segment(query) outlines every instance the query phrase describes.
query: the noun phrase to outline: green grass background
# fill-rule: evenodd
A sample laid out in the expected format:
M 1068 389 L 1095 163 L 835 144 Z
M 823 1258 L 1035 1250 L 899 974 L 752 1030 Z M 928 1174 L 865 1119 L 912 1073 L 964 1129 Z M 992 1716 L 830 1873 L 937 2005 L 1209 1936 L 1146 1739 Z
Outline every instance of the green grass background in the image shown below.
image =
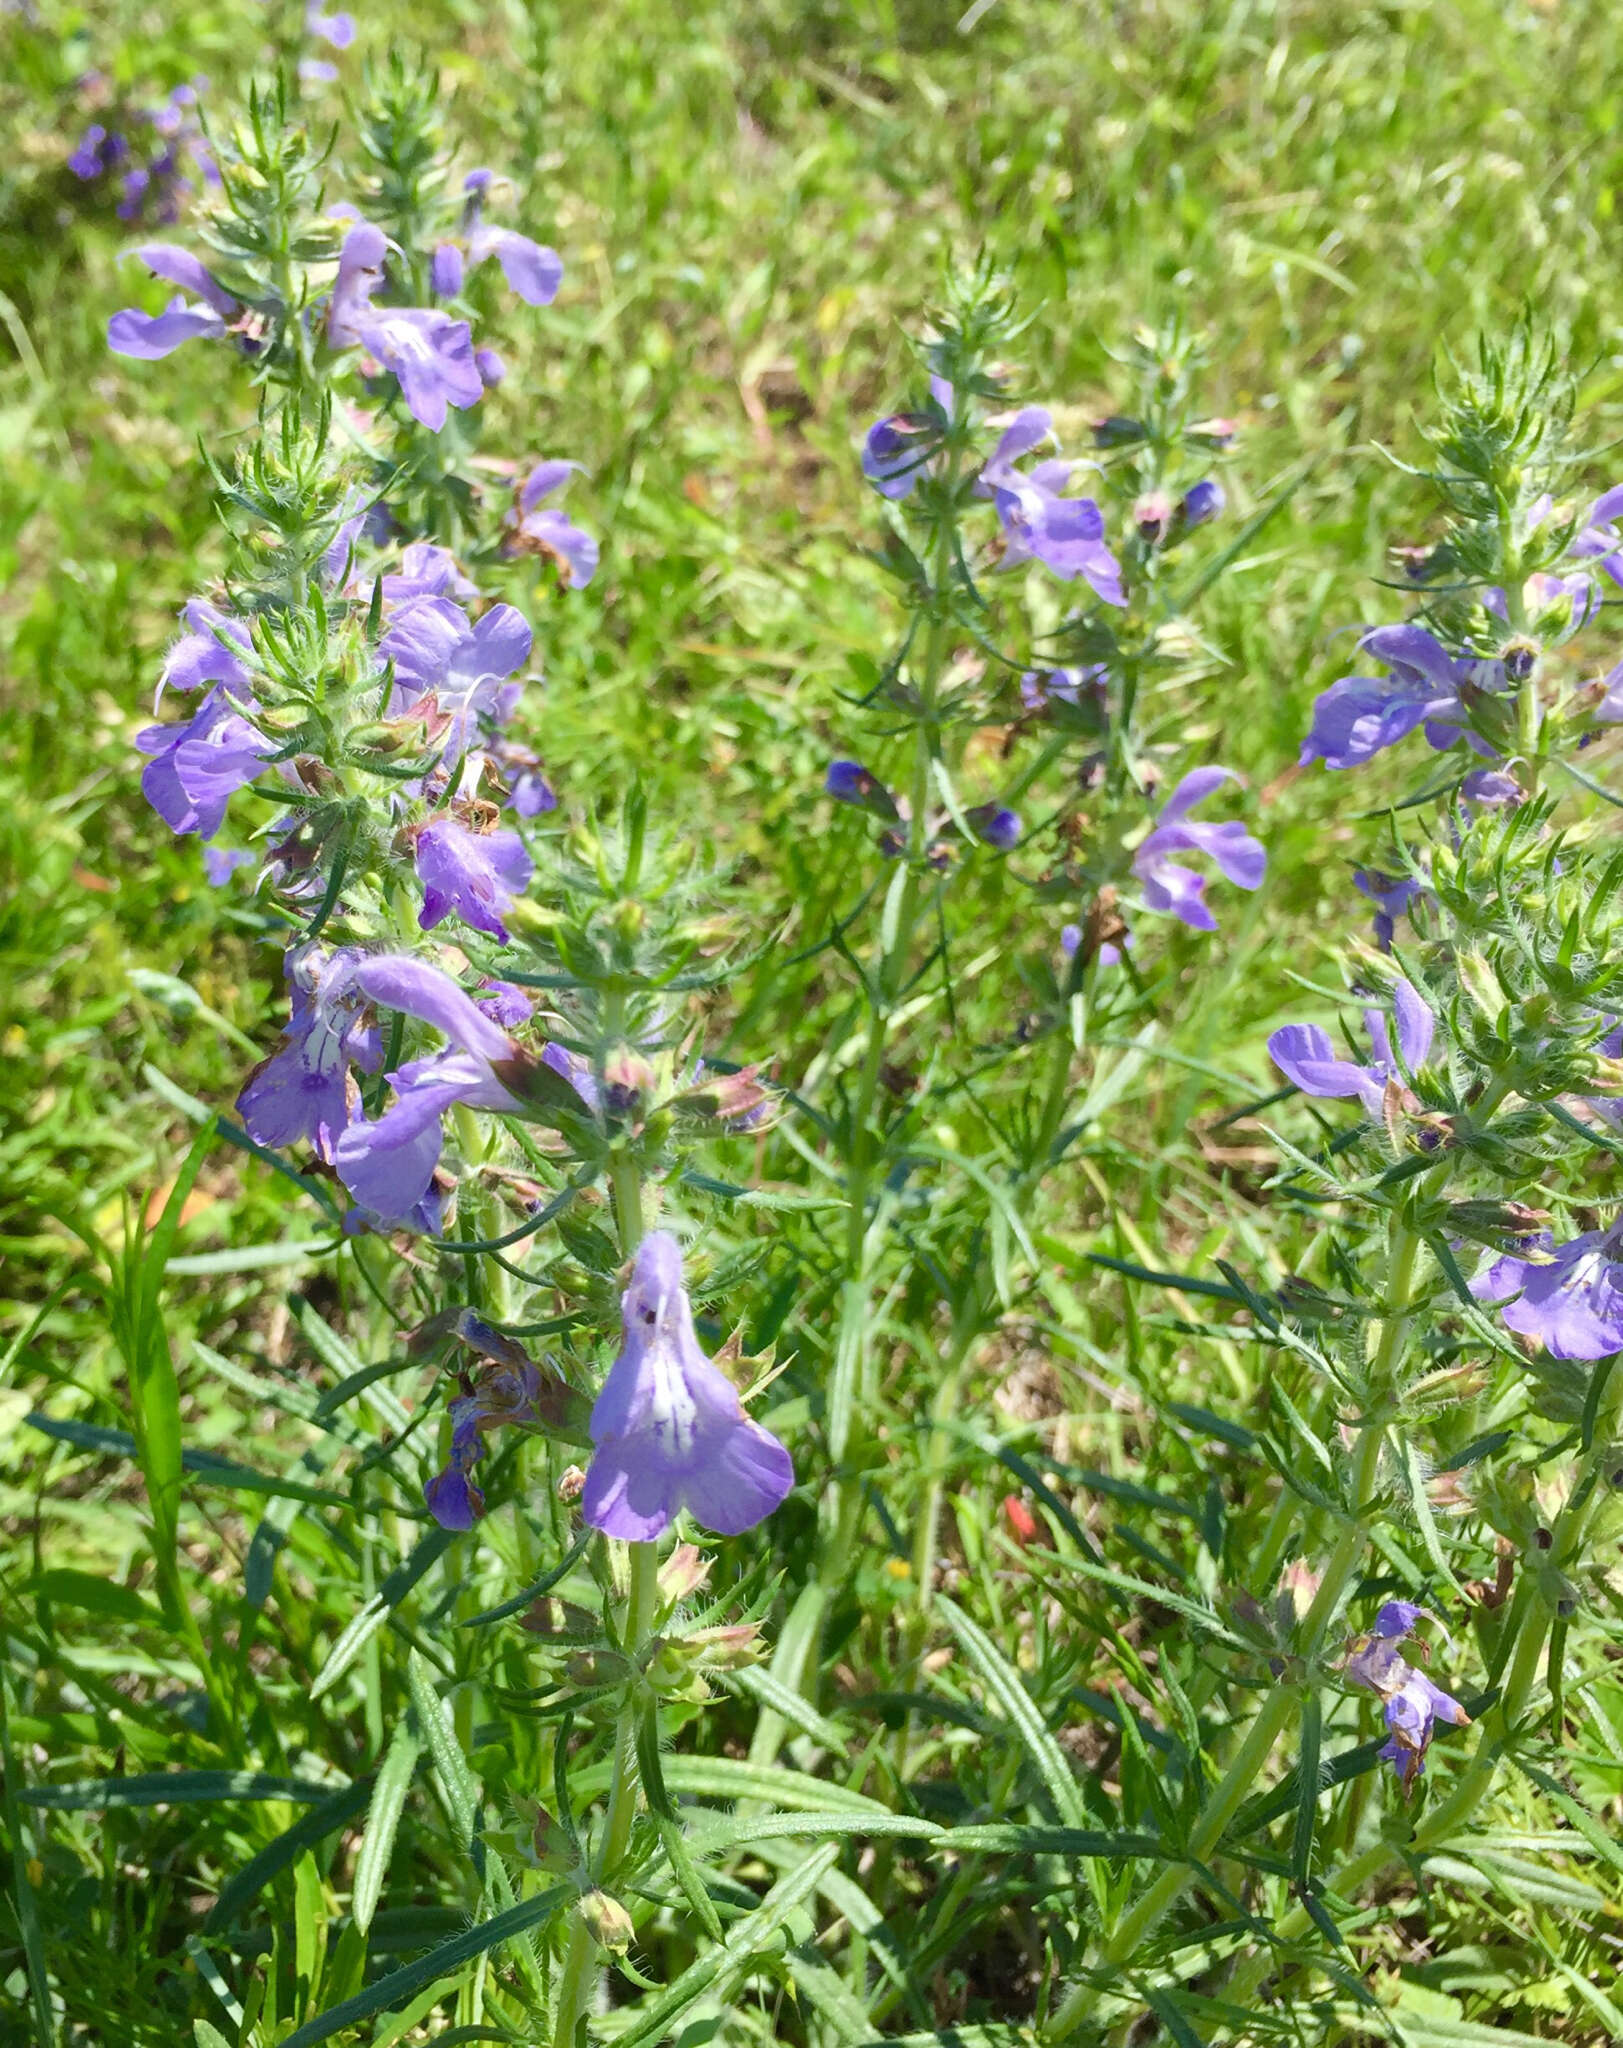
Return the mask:
M 1187 709 L 1190 740 L 1250 779 L 1272 871 L 1257 900 L 1227 894 L 1214 957 L 1175 951 L 1167 1045 L 1057 1203 L 1078 1240 L 1195 1271 L 1218 1249 L 1279 1274 L 1254 1222 L 1247 1162 L 1213 1160 L 1201 1130 L 1267 1078 L 1262 1039 L 1362 914 L 1347 880 L 1382 781 L 1288 776 L 1313 693 L 1341 670 L 1350 628 L 1379 616 L 1386 543 L 1420 535 L 1425 496 L 1380 450 L 1416 458 L 1436 351 L 1531 304 L 1563 334 L 1599 444 L 1614 433 L 1623 369 L 1616 186 L 1623 163 L 1623 41 L 1606 0 L 1368 5 L 1352 0 L 995 0 L 965 34 L 958 4 L 714 0 L 413 6 L 384 0 L 362 12 L 358 60 L 398 42 L 434 53 L 463 158 L 513 173 L 521 225 L 565 254 L 565 290 L 545 315 L 506 304 L 495 331 L 510 373 L 487 407 L 486 451 L 582 460 L 571 509 L 604 537 L 604 569 L 587 593 L 530 597 L 548 672 L 533 727 L 567 803 L 603 800 L 640 774 L 666 827 L 703 841 L 761 917 L 814 927 L 858 835 L 820 796 L 823 763 L 852 744 L 849 659 L 881 652 L 896 624 L 891 595 L 861 551 L 879 529 L 853 453 L 864 424 L 906 392 L 906 339 L 951 261 L 988 252 L 1034 313 L 1018 367 L 1024 393 L 1055 406 L 1071 445 L 1120 397 L 1115 351 L 1135 323 L 1181 313 L 1209 337 L 1210 408 L 1242 424 L 1227 482 L 1241 514 L 1308 456 L 1309 479 L 1208 606 L 1214 662 Z M 1 1507 L 8 1605 L 45 1569 L 140 1588 L 142 1499 L 126 1475 L 22 1427 L 28 1407 L 120 1427 L 119 1377 L 78 1232 L 118 1233 L 120 1206 L 170 1182 L 190 1136 L 174 1091 L 222 1106 L 273 1029 L 280 975 L 255 912 L 202 884 L 194 843 L 173 840 L 140 801 L 132 745 L 177 608 L 220 564 L 198 444 L 245 421 L 234 364 L 201 346 L 153 366 L 109 357 L 102 328 L 137 283 L 112 207 L 63 168 L 83 121 L 72 83 L 90 65 L 143 90 L 207 73 L 209 106 L 226 105 L 264 45 L 268 11 L 253 5 L 44 5 L 0 21 L 0 1175 Z M 205 1894 L 264 1837 L 180 1810 L 52 1820 L 38 1894 L 73 2041 L 175 2040 L 210 2005 L 181 1946 Z M 54 1609 L 71 1685 L 43 1684 L 12 1735 L 28 1767 L 67 1777 L 195 1762 L 165 1652 L 116 1601 L 107 1613 Z M 1427 1937 L 1370 1951 L 1410 2009 L 1582 2037 L 1595 2018 L 1554 1967 L 1511 1968 L 1504 1951 L 1581 1907 L 1489 1891 L 1437 1912 L 1477 1972 L 1437 1979 Z M 217 1155 L 181 1244 L 189 1255 L 304 1234 L 276 1184 Z M 834 997 L 763 980 L 742 988 L 732 1052 L 801 1076 L 818 1054 Z M 188 1441 L 283 1465 L 303 1441 L 276 1410 L 184 1368 Z M 1159 1343 L 1167 1384 L 1217 1408 L 1252 1399 L 1257 1360 L 1231 1343 L 1193 1354 L 1071 1294 L 1102 1345 Z M 1073 1457 L 1154 1480 L 1134 1405 L 1067 1367 L 1056 1384 Z M 173 1341 L 268 1332 L 284 1311 L 254 1270 L 172 1283 Z M 970 1000 L 987 1031 L 1007 1024 L 1015 950 L 1032 943 L 1031 906 L 1008 888 Z M 201 1595 L 227 1601 L 243 1532 L 202 1492 L 182 1521 Z M 957 2016 L 1019 2008 L 1003 1932 L 993 1965 L 960 1959 Z M 356 1768 L 382 1730 L 364 1707 L 333 1763 Z M 426 1849 L 413 1903 L 457 1904 Z

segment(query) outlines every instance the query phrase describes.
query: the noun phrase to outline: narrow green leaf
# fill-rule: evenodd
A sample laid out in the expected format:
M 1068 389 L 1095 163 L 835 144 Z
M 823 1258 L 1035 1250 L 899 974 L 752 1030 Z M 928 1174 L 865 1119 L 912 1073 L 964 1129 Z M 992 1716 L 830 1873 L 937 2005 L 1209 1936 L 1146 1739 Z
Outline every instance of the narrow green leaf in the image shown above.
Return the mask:
M 690 1810 L 688 1816 L 693 1839 L 709 1855 L 758 1841 L 836 1836 L 910 1838 L 936 1842 L 943 1832 L 939 1824 L 923 1818 L 890 1813 L 858 1814 L 842 1811 L 787 1812 L 730 1816 L 718 1815 L 701 1820 Z
M 1311 1887 L 1311 1862 L 1320 1786 L 1320 1760 L 1322 1729 L 1322 1703 L 1317 1688 L 1310 1687 L 1303 1698 L 1299 1762 L 1297 1766 L 1298 1800 L 1293 1838 L 1292 1869 L 1296 1884 L 1305 1891 Z
M 435 1979 L 454 1977 L 464 1965 L 509 1940 L 545 1923 L 574 1893 L 572 1886 L 559 1884 L 434 1947 L 428 1953 L 381 1978 L 361 1992 L 307 2022 L 281 2043 L 281 2048 L 309 2048 L 406 2000 Z
M 757 1908 L 734 1923 L 723 1942 L 707 1950 L 661 1994 L 644 2004 L 626 2028 L 616 2035 L 616 2048 L 640 2048 L 664 2038 L 686 2011 L 718 1986 L 725 1986 L 737 1970 L 748 1965 L 802 1903 L 815 1892 L 822 1876 L 840 1856 L 837 1843 L 816 1850 L 775 1884 Z M 282 2048 L 307 2048 L 297 2036 Z
M 351 1909 L 354 1923 L 363 1935 L 369 1931 L 393 1853 L 394 1842 L 422 1748 L 406 1717 L 400 1718 L 374 1786 L 361 1845 L 355 1861 Z
M 329 1795 L 259 1852 L 223 1886 L 205 1922 L 205 1932 L 215 1932 L 235 1924 L 242 1910 L 282 1871 L 291 1866 L 301 1852 L 319 1842 L 365 1810 L 373 1789 L 373 1780 L 367 1776 Z
M 135 1590 L 95 1574 L 65 1567 L 46 1569 L 22 1588 L 24 1593 L 62 1605 L 132 1623 L 162 1626 L 164 1618 L 160 1610 Z
M 1061 1824 L 1083 1829 L 1087 1815 L 1071 1767 L 1016 1673 L 981 1628 L 944 1595 L 937 1606 L 968 1658 L 1020 1740 L 1049 1793 Z
M 1156 1836 L 1136 1831 L 1119 1833 L 1081 1828 L 992 1823 L 951 1828 L 938 1836 L 932 1845 L 932 1852 L 1035 1854 L 1051 1854 L 1064 1857 L 1121 1859 L 1136 1858 L 1179 1860 Z
M 477 1821 L 480 1798 L 479 1784 L 471 1771 L 456 1736 L 447 1705 L 435 1691 L 431 1671 L 419 1652 L 412 1648 L 407 1657 L 408 1688 L 422 1738 L 430 1754 L 460 1848 L 465 1854 L 470 1846 Z
M 332 1797 L 332 1784 L 262 1773 L 215 1771 L 163 1772 L 77 1781 L 72 1783 L 22 1787 L 17 1796 L 25 1806 L 61 1811 L 241 1801 L 283 1801 L 316 1805 Z
M 840 1727 L 779 1681 L 765 1665 L 752 1665 L 735 1672 L 721 1674 L 724 1683 L 780 1715 L 782 1719 L 843 1760 L 848 1754 L 847 1740 Z
M 317 1699 L 330 1689 L 348 1669 L 373 1634 L 386 1623 L 392 1613 L 456 1538 L 452 1532 L 436 1526 L 422 1535 L 404 1562 L 389 1574 L 376 1594 L 352 1619 L 334 1643 L 311 1688 L 310 1698 Z
M 586 1528 L 559 1562 L 524 1590 L 498 1605 L 457 1623 L 458 1627 L 470 1628 L 490 1625 L 522 1611 L 564 1579 L 589 1546 L 595 1532 Z

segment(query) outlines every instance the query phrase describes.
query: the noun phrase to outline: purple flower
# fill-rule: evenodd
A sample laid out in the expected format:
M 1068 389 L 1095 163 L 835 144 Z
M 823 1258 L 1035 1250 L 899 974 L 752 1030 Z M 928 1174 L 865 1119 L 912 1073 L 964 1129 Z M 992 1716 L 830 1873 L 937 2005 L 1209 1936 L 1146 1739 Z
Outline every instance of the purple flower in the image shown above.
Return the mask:
M 457 244 L 448 242 L 436 246 L 431 261 L 431 287 L 436 296 L 444 298 L 454 297 L 460 292 L 464 280 L 465 262 L 461 248 Z
M 328 339 L 334 348 L 361 347 L 397 377 L 408 409 L 418 422 L 436 432 L 444 426 L 448 406 L 467 407 L 479 402 L 484 388 L 474 361 L 469 324 L 432 308 L 374 308 L 370 299 L 382 280 L 387 243 L 380 229 L 358 220 L 346 236 L 327 313 Z
M 1220 482 L 1212 478 L 1206 478 L 1192 486 L 1181 501 L 1179 509 L 1184 527 L 1192 529 L 1220 516 L 1226 508 L 1226 495 Z
M 117 168 L 129 156 L 129 143 L 123 135 L 98 122 L 90 125 L 77 147 L 67 160 L 68 167 L 81 181 L 91 181 Z
M 487 749 L 487 759 L 507 786 L 506 807 L 513 809 L 520 817 L 529 818 L 555 810 L 559 799 L 545 774 L 540 757 L 531 749 L 505 734 L 498 734 Z
M 331 952 L 307 943 L 288 951 L 283 965 L 291 996 L 291 1019 L 275 1050 L 251 1072 L 236 1102 L 249 1136 L 271 1149 L 309 1142 L 320 1160 L 332 1165 L 339 1140 L 359 1109 L 359 1095 L 348 1073 L 352 1063 L 370 1074 L 382 1063 L 382 1042 L 357 983 L 356 972 L 366 956 L 351 947 Z
M 196 833 L 206 841 L 220 829 L 231 796 L 255 780 L 271 758 L 272 746 L 242 714 L 227 684 L 212 688 L 194 716 L 178 724 L 148 726 L 136 735 L 136 746 L 151 757 L 142 775 L 142 789 L 148 801 L 176 834 Z M 256 708 L 247 698 L 243 708 Z
M 793 1485 L 793 1465 L 782 1443 L 745 1415 L 733 1385 L 697 1346 L 678 1243 L 669 1233 L 655 1232 L 638 1248 L 622 1303 L 622 1347 L 591 1412 L 590 1431 L 595 1449 L 586 1480 L 582 1515 L 591 1526 L 625 1541 L 655 1541 L 684 1508 L 707 1530 L 730 1536 L 754 1526 L 775 1510 Z
M 494 348 L 482 347 L 475 350 L 475 364 L 483 384 L 487 390 L 497 387 L 505 379 L 506 367 L 503 357 Z
M 355 1114 L 336 1143 L 334 1159 L 340 1178 L 361 1207 L 387 1224 L 418 1222 L 418 1208 L 431 1193 L 443 1143 L 440 1119 L 455 1103 L 518 1114 L 522 1106 L 496 1076 L 495 1066 L 522 1058 L 514 1042 L 449 975 L 409 956 L 385 955 L 359 961 L 353 972 L 353 986 L 366 1000 L 407 1013 L 434 1026 L 453 1042 L 447 1050 L 405 1064 L 389 1075 L 397 1099 L 375 1122 Z
M 931 413 L 896 413 L 876 420 L 865 435 L 861 464 L 863 475 L 883 496 L 894 501 L 910 495 L 941 440 L 942 421 Z
M 1141 883 L 1147 908 L 1171 915 L 1192 929 L 1217 930 L 1216 921 L 1203 898 L 1207 878 L 1172 858 L 1177 852 L 1196 852 L 1210 857 L 1227 880 L 1250 891 L 1261 885 L 1266 867 L 1266 851 L 1239 821 L 1191 822 L 1186 814 L 1233 777 L 1232 772 L 1217 766 L 1193 770 L 1183 777 L 1160 812 L 1155 825 L 1133 856 L 1133 868 Z
M 1105 542 L 1103 516 L 1095 500 L 1062 496 L 1079 464 L 1063 459 L 1046 460 L 1025 473 L 1014 468 L 1014 462 L 1050 436 L 1050 414 L 1041 407 L 1024 408 L 1001 436 L 976 485 L 977 495 L 991 496 L 1005 535 L 1004 567 L 1037 559 L 1063 580 L 1085 579 L 1103 601 L 1117 605 L 1125 604 L 1118 563 Z
M 228 322 L 241 312 L 240 303 L 221 287 L 193 254 L 175 245 L 154 242 L 132 251 L 156 277 L 181 287 L 181 293 L 169 301 L 163 313 L 153 317 L 137 309 L 124 309 L 110 316 L 107 329 L 108 343 L 113 352 L 138 360 L 160 360 L 192 338 L 223 338 Z M 189 304 L 184 293 L 190 292 L 205 303 Z
M 247 624 L 223 612 L 208 599 L 196 598 L 184 605 L 181 615 L 186 630 L 166 655 L 155 702 L 161 702 L 163 691 L 170 686 L 187 692 L 209 684 L 222 686 L 241 703 L 251 700 L 252 678 L 239 656 L 250 649 L 251 641 Z
M 1268 1040 L 1268 1052 L 1287 1079 L 1308 1095 L 1326 1099 L 1358 1096 L 1370 1116 L 1381 1115 L 1388 1081 L 1413 1077 L 1427 1060 L 1436 1022 L 1428 1006 L 1407 979 L 1398 979 L 1393 991 L 1393 1011 L 1397 1028 L 1397 1059 L 1394 1055 L 1385 1014 L 1371 1006 L 1363 1013 L 1374 1053 L 1370 1063 L 1361 1066 L 1337 1055 L 1328 1033 L 1318 1025 L 1288 1025 L 1275 1031 Z
M 532 860 L 518 833 L 505 828 L 478 834 L 448 815 L 431 820 L 417 832 L 415 852 L 417 872 L 424 889 L 424 901 L 418 922 L 424 931 L 432 929 L 452 913 L 505 946 L 510 937 L 501 915 L 528 885 L 533 872 Z
M 538 1368 L 527 1357 L 518 1365 L 503 1365 L 486 1373 L 473 1393 L 460 1396 L 449 1404 L 452 1434 L 448 1464 L 425 1488 L 425 1504 L 442 1527 L 459 1532 L 469 1530 L 484 1512 L 484 1493 L 467 1476 L 483 1454 L 485 1434 L 498 1426 L 538 1422 L 543 1382 Z
M 1423 1767 L 1437 1721 L 1464 1727 L 1470 1718 L 1460 1704 L 1407 1662 L 1397 1647 L 1410 1633 L 1425 1611 L 1409 1601 L 1392 1601 L 1381 1608 L 1373 1633 L 1355 1640 L 1344 1668 L 1349 1681 L 1372 1690 L 1382 1699 L 1388 1739 L 1379 1752 L 1381 1759 L 1392 1763 L 1406 1795 Z
M 538 307 L 550 304 L 560 289 L 564 263 L 556 251 L 514 231 L 485 224 L 475 227 L 469 239 L 468 262 L 473 269 L 494 255 L 499 263 L 508 286 L 526 303 Z
M 448 597 L 422 597 L 399 607 L 379 642 L 379 655 L 394 666 L 395 688 L 389 704 L 392 716 L 408 709 L 433 711 L 430 729 L 440 750 L 440 766 L 449 775 L 483 734 L 490 734 L 507 721 L 516 705 L 522 686 L 509 680 L 528 661 L 534 641 L 530 625 L 515 607 L 499 603 L 472 624 L 460 606 Z
M 1363 636 L 1358 645 L 1391 671 L 1386 677 L 1348 676 L 1331 685 L 1315 702 L 1311 727 L 1299 754 L 1301 766 L 1321 758 L 1331 770 L 1360 765 L 1424 725 L 1430 745 L 1442 751 L 1460 739 L 1467 715 L 1462 688 L 1496 692 L 1505 684 L 1502 663 L 1451 657 L 1429 631 L 1409 624 L 1375 628 Z M 1490 751 L 1478 737 L 1466 731 L 1462 736 L 1479 752 Z
M 599 564 L 599 544 L 595 538 L 576 526 L 561 509 L 545 506 L 543 501 L 555 493 L 581 465 L 564 459 L 549 459 L 536 464 L 520 487 L 513 523 L 518 547 L 555 561 L 567 586 L 579 588 L 589 584 Z
M 1593 561 L 1595 567 L 1615 584 L 1623 585 L 1623 545 L 1614 522 L 1623 511 L 1623 486 L 1615 486 L 1597 499 L 1589 511 L 1584 527 L 1574 539 L 1570 552 L 1576 557 Z
M 1469 772 L 1461 783 L 1461 795 L 1467 802 L 1490 808 L 1511 808 L 1524 801 L 1525 793 L 1512 775 L 1506 772 L 1479 767 Z
M 826 773 L 825 786 L 827 793 L 837 801 L 862 809 L 888 822 L 896 822 L 902 815 L 900 808 L 889 791 L 868 769 L 853 760 L 841 759 L 831 763 Z
M 203 861 L 206 879 L 210 886 L 222 887 L 229 883 L 231 876 L 240 868 L 254 864 L 257 856 L 249 850 L 223 848 L 206 844 L 203 850 Z
M 349 48 L 355 39 L 356 26 L 352 15 L 347 10 L 330 15 L 323 14 L 318 0 L 311 0 L 306 9 L 305 20 L 306 32 L 325 41 L 333 48 L 343 50 Z
M 1413 877 L 1393 877 L 1381 871 L 1358 868 L 1353 873 L 1354 886 L 1375 906 L 1373 925 L 1377 945 L 1384 952 L 1390 952 L 1395 935 L 1395 921 L 1416 899 L 1426 895 L 1423 885 Z
M 976 836 L 984 843 L 1000 851 L 1009 851 L 1019 842 L 1021 835 L 1021 821 L 1015 812 L 1005 807 L 990 803 L 972 808 L 964 814 Z
M 1593 1361 L 1623 1351 L 1623 1228 L 1616 1224 L 1608 1232 L 1587 1232 L 1557 1247 L 1547 1231 L 1530 1239 L 1522 1253 L 1507 1254 L 1490 1262 L 1471 1282 L 1471 1291 L 1479 1299 L 1503 1304 L 1500 1317 L 1511 1331 L 1539 1340 L 1553 1358 Z
M 385 608 L 401 606 L 416 598 L 433 596 L 466 599 L 478 596 L 477 586 L 463 574 L 451 550 L 429 542 L 412 542 L 403 549 L 399 569 L 385 574 L 381 583 Z

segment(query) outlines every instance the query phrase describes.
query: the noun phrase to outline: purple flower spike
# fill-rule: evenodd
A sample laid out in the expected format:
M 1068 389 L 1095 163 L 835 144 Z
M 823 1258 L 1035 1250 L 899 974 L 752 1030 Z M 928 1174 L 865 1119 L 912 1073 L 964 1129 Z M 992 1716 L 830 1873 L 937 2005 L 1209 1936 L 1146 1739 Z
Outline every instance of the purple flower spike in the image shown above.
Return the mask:
M 520 1057 L 513 1040 L 447 974 L 409 956 L 386 955 L 360 961 L 354 971 L 354 986 L 365 999 L 427 1021 L 452 1041 L 447 1051 L 405 1064 L 389 1076 L 397 1099 L 375 1123 L 356 1114 L 338 1141 L 333 1156 L 339 1175 L 359 1205 L 382 1223 L 437 1229 L 437 1220 L 421 1207 L 430 1198 L 442 1147 L 441 1117 L 454 1104 L 516 1114 L 521 1106 L 496 1077 L 494 1065 Z
M 582 1513 L 588 1524 L 621 1541 L 655 1541 L 684 1508 L 705 1528 L 721 1535 L 736 1535 L 762 1521 L 781 1504 L 794 1482 L 790 1454 L 774 1436 L 745 1416 L 735 1388 L 699 1349 L 685 1287 L 681 1249 L 670 1234 L 658 1231 L 644 1240 L 636 1255 L 622 1303 L 622 1347 L 592 1410 L 590 1429 L 595 1448 L 586 1481 Z
M 1171 915 L 1193 929 L 1216 931 L 1216 921 L 1203 898 L 1207 878 L 1172 858 L 1178 852 L 1197 852 L 1212 859 L 1226 879 L 1250 891 L 1261 885 L 1266 867 L 1266 851 L 1239 821 L 1191 822 L 1186 814 L 1233 777 L 1231 770 L 1209 766 L 1186 773 L 1158 815 L 1156 824 L 1135 853 L 1132 864 L 1142 886 L 1147 908 Z
M 575 525 L 561 509 L 544 505 L 544 501 L 558 491 L 582 465 L 563 459 L 549 459 L 536 464 L 520 486 L 514 518 L 515 533 L 518 546 L 556 562 L 567 586 L 580 589 L 590 583 L 599 563 L 599 541 Z
M 532 879 L 533 862 L 518 833 L 504 828 L 480 835 L 447 815 L 433 820 L 417 833 L 416 867 L 425 892 L 419 923 L 423 931 L 433 929 L 454 911 L 469 925 L 506 945 L 510 936 L 501 916 Z
M 1395 1061 L 1385 1016 L 1373 1007 L 1364 1011 L 1374 1055 L 1365 1066 L 1337 1055 L 1328 1033 L 1317 1025 L 1289 1025 L 1276 1030 L 1268 1040 L 1268 1052 L 1287 1079 L 1305 1093 L 1323 1099 L 1358 1097 L 1371 1117 L 1381 1115 L 1387 1081 L 1413 1075 L 1423 1066 L 1431 1048 L 1435 1025 L 1433 1014 L 1413 986 L 1401 978 L 1394 987 L 1393 1003 L 1401 1062 Z
M 308 943 L 287 952 L 284 969 L 291 996 L 291 1019 L 275 1051 L 253 1070 L 238 1097 L 237 1106 L 249 1135 L 260 1145 L 273 1148 L 309 1143 L 323 1163 L 332 1164 L 338 1142 L 358 1111 L 358 1092 L 349 1078 L 351 1062 L 370 1074 L 382 1064 L 382 1043 L 378 1028 L 367 1019 L 365 1001 L 356 984 L 356 970 L 365 956 L 349 947 L 330 953 Z
M 1557 1247 L 1548 1232 L 1530 1240 L 1523 1254 L 1508 1254 L 1490 1262 L 1471 1282 L 1471 1291 L 1478 1299 L 1504 1304 L 1500 1314 L 1508 1329 L 1540 1341 L 1553 1358 L 1592 1361 L 1623 1352 L 1623 1230 L 1616 1223 L 1609 1232 L 1587 1232 Z

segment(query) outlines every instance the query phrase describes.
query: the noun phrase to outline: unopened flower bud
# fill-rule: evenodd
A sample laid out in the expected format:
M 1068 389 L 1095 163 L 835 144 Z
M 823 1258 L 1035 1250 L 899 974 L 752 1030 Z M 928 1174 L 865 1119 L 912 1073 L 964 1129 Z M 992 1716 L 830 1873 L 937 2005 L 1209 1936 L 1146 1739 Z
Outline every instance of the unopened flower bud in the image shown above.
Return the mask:
M 658 1588 L 662 1599 L 669 1604 L 689 1597 L 705 1583 L 711 1570 L 711 1562 L 694 1544 L 682 1543 L 675 1548 L 660 1568 L 658 1575 Z
M 1539 650 L 1536 644 L 1523 638 L 1507 643 L 1501 654 L 1507 680 L 1516 685 L 1522 684 L 1531 677 L 1538 657 Z
M 1148 429 L 1142 421 L 1124 415 L 1112 415 L 1092 422 L 1091 429 L 1095 446 L 1105 448 L 1132 445 L 1146 438 Z
M 627 1048 L 621 1048 L 608 1058 L 604 1067 L 604 1107 L 613 1116 L 635 1118 L 646 1108 L 657 1085 L 657 1078 L 651 1064 L 639 1054 Z
M 613 928 L 617 936 L 626 943 L 632 943 L 642 935 L 646 926 L 646 912 L 643 905 L 634 899 L 624 897 L 614 905 L 610 915 Z
M 1135 503 L 1132 514 L 1133 522 L 1141 538 L 1148 544 L 1155 545 L 1165 538 L 1173 517 L 1172 500 L 1166 492 L 1158 490 L 1143 494 Z
M 582 1895 L 577 1909 L 582 1923 L 596 1944 L 611 1953 L 621 1956 L 627 1952 L 634 1934 L 634 1926 L 627 1910 L 619 1902 L 603 1891 L 594 1889 Z
M 1179 506 L 1180 519 L 1185 527 L 1194 528 L 1220 516 L 1226 507 L 1226 495 L 1221 484 L 1215 478 L 1207 478 L 1198 482 L 1186 492 Z

